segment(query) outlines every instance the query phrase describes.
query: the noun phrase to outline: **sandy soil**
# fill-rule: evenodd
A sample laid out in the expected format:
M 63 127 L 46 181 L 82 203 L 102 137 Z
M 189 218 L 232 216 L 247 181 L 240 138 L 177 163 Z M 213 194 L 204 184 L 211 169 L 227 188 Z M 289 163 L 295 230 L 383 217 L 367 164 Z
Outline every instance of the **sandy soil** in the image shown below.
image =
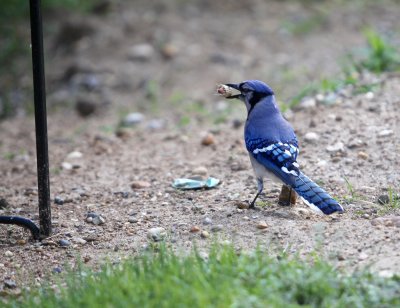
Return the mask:
M 339 62 L 345 54 L 364 42 L 360 32 L 365 25 L 373 25 L 382 30 L 399 29 L 398 6 L 315 5 L 310 8 L 292 3 L 254 1 L 251 6 L 229 1 L 223 7 L 205 0 L 202 5 L 149 5 L 144 2 L 133 6 L 120 1 L 105 15 L 67 16 L 65 20 L 71 20 L 88 30 L 78 39 L 67 40 L 65 24 L 56 22 L 57 16 L 48 16 L 53 29 L 47 36 L 47 59 L 49 116 L 48 121 L 52 200 L 60 198 L 63 204 L 52 203 L 54 235 L 40 243 L 30 241 L 28 232 L 12 226 L 0 226 L 0 279 L 17 281 L 17 290 L 30 281 L 42 283 L 48 272 L 62 272 L 68 266 L 74 267 L 78 259 L 94 267 L 105 260 L 117 261 L 147 248 L 154 241 L 147 236 L 151 228 L 163 228 L 166 243 L 185 253 L 196 244 L 204 252 L 215 239 L 232 242 L 238 248 L 251 249 L 259 245 L 269 253 L 283 250 L 301 255 L 316 251 L 334 264 L 349 271 L 367 266 L 383 276 L 400 271 L 400 211 L 377 203 L 378 196 L 400 191 L 399 120 L 400 75 L 382 75 L 376 81 L 381 85 L 377 91 L 353 96 L 343 92 L 335 104 L 300 107 L 285 114 L 296 129 L 300 144 L 299 162 L 304 172 L 339 199 L 347 210 L 344 214 L 325 217 L 314 214 L 301 202 L 292 208 L 276 205 L 280 187 L 268 182 L 258 210 L 238 209 L 238 203 L 252 199 L 257 189 L 242 138 L 245 109 L 240 103 L 226 103 L 213 94 L 215 83 L 240 81 L 256 77 L 275 87 L 279 101 L 284 101 L 312 80 L 340 72 Z M 0 210 L 1 215 L 21 215 L 37 221 L 37 198 L 34 124 L 31 115 L 6 120 L 0 123 L 0 197 L 7 201 L 8 206 Z M 223 182 L 215 190 L 177 191 L 170 185 L 177 178 L 199 175 L 219 178 Z M 81 100 L 88 101 L 95 111 L 93 115 L 81 118 L 74 109 L 62 107 Z M 127 112 L 141 112 L 146 117 L 133 127 L 119 129 L 119 123 Z M 315 16 L 320 18 L 310 30 L 298 33 L 292 30 Z M 86 221 L 89 211 L 101 215 L 105 222 L 99 225 Z M 202 145 L 202 139 L 208 133 L 212 134 L 212 145 Z M 310 132 L 316 133 L 317 139 L 310 138 Z M 64 248 L 59 241 L 66 240 Z

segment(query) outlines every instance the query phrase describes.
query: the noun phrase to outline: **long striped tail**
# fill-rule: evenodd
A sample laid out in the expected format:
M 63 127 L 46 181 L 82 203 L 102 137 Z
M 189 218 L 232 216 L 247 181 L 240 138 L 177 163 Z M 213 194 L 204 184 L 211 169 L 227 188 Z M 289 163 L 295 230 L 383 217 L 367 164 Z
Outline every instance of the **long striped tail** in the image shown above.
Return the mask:
M 299 176 L 296 177 L 294 184 L 292 187 L 303 200 L 307 205 L 317 212 L 321 212 L 327 215 L 331 214 L 335 212 L 343 212 L 344 210 L 342 206 L 325 191 L 314 182 L 301 172 L 299 170 Z

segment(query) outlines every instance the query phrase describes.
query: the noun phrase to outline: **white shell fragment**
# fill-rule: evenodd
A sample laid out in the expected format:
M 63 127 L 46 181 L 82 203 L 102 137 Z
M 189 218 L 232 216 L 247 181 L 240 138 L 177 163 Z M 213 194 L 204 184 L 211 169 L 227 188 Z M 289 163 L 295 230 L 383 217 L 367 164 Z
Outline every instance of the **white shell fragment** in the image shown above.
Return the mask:
M 241 93 L 235 89 L 223 84 L 218 84 L 216 88 L 218 94 L 226 98 L 227 98 L 236 94 Z

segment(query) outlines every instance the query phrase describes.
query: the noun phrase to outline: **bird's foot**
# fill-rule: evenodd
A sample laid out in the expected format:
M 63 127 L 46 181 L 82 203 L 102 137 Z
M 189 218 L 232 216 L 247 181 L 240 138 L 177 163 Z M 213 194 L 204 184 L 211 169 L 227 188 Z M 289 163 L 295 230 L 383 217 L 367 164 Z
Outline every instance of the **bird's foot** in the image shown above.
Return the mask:
M 250 202 L 252 203 L 249 202 L 248 210 L 249 209 L 259 211 L 260 209 L 260 207 L 257 207 L 255 204 L 255 202 Z

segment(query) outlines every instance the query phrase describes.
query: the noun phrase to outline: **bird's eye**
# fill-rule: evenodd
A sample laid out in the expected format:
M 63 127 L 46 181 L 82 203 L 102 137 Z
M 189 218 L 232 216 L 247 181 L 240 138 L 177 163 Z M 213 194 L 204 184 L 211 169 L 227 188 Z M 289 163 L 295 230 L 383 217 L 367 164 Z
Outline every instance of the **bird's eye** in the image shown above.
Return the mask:
M 251 90 L 247 88 L 243 88 L 242 87 L 241 92 L 246 93 L 250 92 Z

